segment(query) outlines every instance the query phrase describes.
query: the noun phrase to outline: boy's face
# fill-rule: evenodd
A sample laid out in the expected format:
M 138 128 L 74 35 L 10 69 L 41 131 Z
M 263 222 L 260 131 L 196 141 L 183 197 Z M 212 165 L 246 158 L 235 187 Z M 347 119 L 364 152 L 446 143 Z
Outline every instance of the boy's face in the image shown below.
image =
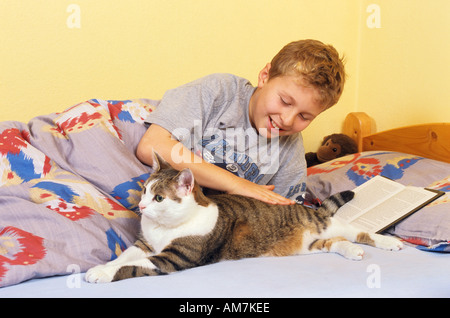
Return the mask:
M 298 77 L 288 75 L 276 77 L 270 80 L 268 74 L 271 64 L 267 64 L 265 68 L 260 72 L 258 80 L 258 88 L 250 99 L 249 108 L 249 113 L 250 121 L 254 128 L 258 130 L 259 134 L 267 138 L 295 134 L 305 129 L 325 108 L 317 102 L 318 93 L 316 89 L 300 85 Z

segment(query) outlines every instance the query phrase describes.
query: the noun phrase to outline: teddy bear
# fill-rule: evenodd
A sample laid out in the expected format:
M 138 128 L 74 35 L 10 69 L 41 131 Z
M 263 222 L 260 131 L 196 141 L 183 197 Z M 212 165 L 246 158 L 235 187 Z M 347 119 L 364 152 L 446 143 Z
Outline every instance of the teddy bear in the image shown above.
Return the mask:
M 344 134 L 332 134 L 324 138 L 321 145 L 316 153 L 312 152 L 306 153 L 305 157 L 307 163 L 307 167 L 310 167 L 345 155 L 354 153 L 358 152 L 357 144 L 353 139 L 348 136 Z

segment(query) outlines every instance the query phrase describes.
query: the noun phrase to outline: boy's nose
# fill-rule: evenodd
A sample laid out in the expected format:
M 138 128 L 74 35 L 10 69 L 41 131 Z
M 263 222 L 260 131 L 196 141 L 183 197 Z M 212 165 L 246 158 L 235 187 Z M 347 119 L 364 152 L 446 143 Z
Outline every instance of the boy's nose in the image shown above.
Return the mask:
M 286 128 L 291 128 L 293 125 L 297 114 L 293 112 L 285 112 L 281 115 L 281 119 L 283 127 L 286 131 Z

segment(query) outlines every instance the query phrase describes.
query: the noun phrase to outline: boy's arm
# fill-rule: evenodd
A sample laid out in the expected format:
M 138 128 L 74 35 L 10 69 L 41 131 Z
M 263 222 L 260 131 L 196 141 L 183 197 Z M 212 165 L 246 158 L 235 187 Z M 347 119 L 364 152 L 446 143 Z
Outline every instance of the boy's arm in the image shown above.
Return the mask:
M 148 165 L 152 165 L 152 151 L 153 149 L 162 157 L 174 168 L 178 170 L 189 168 L 193 172 L 198 183 L 202 186 L 232 194 L 238 194 L 255 198 L 268 203 L 275 204 L 294 204 L 295 202 L 273 192 L 274 185 L 259 185 L 245 179 L 239 177 L 225 170 L 205 161 L 190 151 L 180 142 L 172 138 L 171 133 L 165 129 L 153 123 L 148 129 L 142 138 L 137 148 L 136 154 L 139 160 Z

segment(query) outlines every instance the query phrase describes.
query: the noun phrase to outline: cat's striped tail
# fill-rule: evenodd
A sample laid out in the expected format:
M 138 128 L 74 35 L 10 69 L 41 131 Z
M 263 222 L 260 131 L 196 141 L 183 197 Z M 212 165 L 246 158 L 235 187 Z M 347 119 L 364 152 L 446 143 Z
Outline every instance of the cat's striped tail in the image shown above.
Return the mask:
M 333 216 L 337 211 L 340 207 L 341 207 L 346 203 L 353 199 L 354 195 L 354 191 L 345 191 L 338 193 L 331 196 L 323 201 L 321 208 L 319 210 L 324 214 L 329 216 Z

